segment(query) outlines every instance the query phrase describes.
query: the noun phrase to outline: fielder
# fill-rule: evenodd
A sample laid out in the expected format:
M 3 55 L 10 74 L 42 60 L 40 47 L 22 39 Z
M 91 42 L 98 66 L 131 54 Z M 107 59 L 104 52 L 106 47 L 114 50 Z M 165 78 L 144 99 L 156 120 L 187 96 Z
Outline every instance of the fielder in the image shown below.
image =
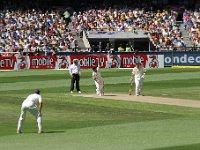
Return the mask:
M 136 62 L 136 67 L 134 67 L 132 72 L 131 79 L 131 83 L 132 85 L 132 80 L 135 79 L 135 95 L 137 96 L 141 95 L 142 90 L 143 86 L 143 81 L 146 73 L 146 69 L 142 66 L 140 62 Z
M 99 69 L 100 68 L 98 64 L 98 67 L 96 67 L 92 68 L 93 72 L 92 73 L 92 77 L 95 82 L 96 88 L 96 93 L 99 97 L 100 96 L 104 95 L 104 82 Z
M 18 133 L 22 133 L 22 127 L 26 116 L 26 112 L 28 111 L 37 119 L 38 127 L 38 134 L 43 133 L 42 124 L 42 113 L 41 115 L 42 107 L 42 98 L 40 94 L 40 91 L 36 89 L 34 93 L 29 95 L 23 102 L 21 108 L 21 113 L 18 121 L 17 132 Z

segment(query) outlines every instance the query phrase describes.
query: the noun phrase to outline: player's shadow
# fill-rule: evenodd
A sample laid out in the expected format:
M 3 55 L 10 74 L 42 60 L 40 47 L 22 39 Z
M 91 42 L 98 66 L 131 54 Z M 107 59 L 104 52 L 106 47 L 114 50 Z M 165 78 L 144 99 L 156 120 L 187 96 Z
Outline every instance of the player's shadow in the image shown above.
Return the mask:
M 118 95 L 110 94 L 107 94 L 105 95 L 102 96 L 116 96 Z
M 45 131 L 44 133 L 46 134 L 57 133 L 64 133 L 66 131 Z

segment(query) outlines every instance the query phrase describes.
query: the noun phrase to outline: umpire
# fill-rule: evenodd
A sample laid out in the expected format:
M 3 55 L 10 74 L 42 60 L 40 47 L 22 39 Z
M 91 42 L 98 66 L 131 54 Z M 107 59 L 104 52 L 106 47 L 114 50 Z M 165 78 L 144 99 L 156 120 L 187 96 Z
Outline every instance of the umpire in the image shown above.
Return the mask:
M 79 84 L 80 76 L 80 66 L 78 64 L 78 59 L 73 59 L 73 64 L 70 65 L 69 73 L 71 76 L 71 85 L 70 90 L 72 94 L 73 92 L 74 88 L 74 84 L 76 81 L 76 88 L 78 93 L 81 93 Z

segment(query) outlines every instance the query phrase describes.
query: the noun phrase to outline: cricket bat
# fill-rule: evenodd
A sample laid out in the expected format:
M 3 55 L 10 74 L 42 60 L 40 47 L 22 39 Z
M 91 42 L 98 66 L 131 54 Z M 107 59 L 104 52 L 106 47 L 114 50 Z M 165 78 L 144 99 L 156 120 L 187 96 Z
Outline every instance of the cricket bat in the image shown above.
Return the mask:
M 133 91 L 132 85 L 132 81 L 131 79 L 129 91 L 129 95 L 132 95 Z

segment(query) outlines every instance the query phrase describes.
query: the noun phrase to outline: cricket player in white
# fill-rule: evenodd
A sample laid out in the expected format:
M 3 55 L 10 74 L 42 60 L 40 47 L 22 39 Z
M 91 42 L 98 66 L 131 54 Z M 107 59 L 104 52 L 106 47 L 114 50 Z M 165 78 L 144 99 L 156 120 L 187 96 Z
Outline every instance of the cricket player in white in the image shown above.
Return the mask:
M 98 67 L 96 67 L 92 68 L 93 72 L 92 73 L 92 77 L 95 82 L 96 88 L 96 93 L 99 97 L 100 96 L 104 95 L 104 84 L 103 79 L 100 72 L 99 68 L 100 68 L 98 64 Z
M 38 134 L 43 133 L 42 124 L 42 117 L 41 113 L 42 109 L 42 98 L 40 94 L 40 91 L 38 90 L 34 90 L 36 91 L 32 94 L 31 94 L 23 101 L 21 109 L 21 113 L 20 117 L 18 121 L 17 133 L 21 133 L 22 131 L 23 122 L 24 122 L 26 116 L 26 112 L 28 111 L 37 119 L 38 127 Z
M 138 96 L 141 94 L 143 86 L 143 81 L 146 73 L 146 69 L 142 66 L 140 62 L 136 62 L 136 67 L 133 68 L 131 79 L 132 81 L 135 77 L 135 95 Z

